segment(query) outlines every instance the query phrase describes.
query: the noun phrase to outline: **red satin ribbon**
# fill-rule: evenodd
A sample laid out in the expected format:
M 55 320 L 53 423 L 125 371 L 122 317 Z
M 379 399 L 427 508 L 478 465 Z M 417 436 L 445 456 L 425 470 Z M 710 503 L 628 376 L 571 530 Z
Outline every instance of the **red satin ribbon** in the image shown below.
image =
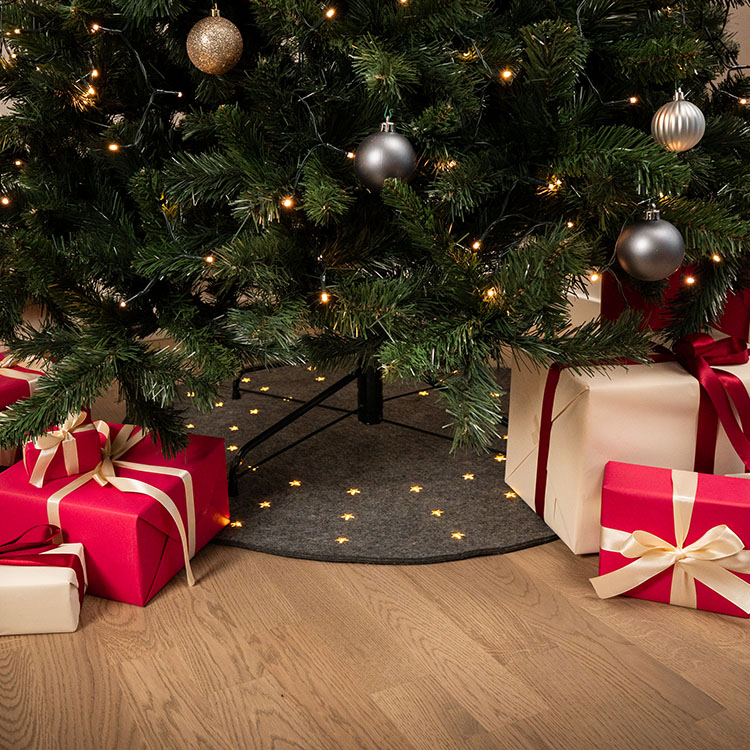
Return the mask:
M 677 341 L 672 352 L 660 346 L 651 357 L 654 362 L 676 361 L 700 382 L 700 398 L 694 472 L 713 473 L 719 422 L 724 429 L 732 446 L 743 462 L 747 471 L 750 470 L 750 397 L 744 385 L 736 375 L 714 367 L 718 365 L 746 364 L 750 359 L 750 353 L 744 340 L 734 337 L 715 340 L 707 334 L 694 334 Z M 543 394 L 535 490 L 535 510 L 542 519 L 544 514 L 554 399 L 563 366 L 554 363 L 549 369 Z M 740 417 L 741 427 L 732 408 L 732 403 Z M 631 361 L 622 361 L 621 364 L 638 364 Z
M 40 554 L 57 548 L 61 542 L 62 537 L 60 528 L 53 525 L 39 525 L 29 529 L 18 537 L 7 542 L 0 544 L 0 565 L 69 567 L 73 569 L 78 579 L 78 594 L 80 603 L 82 604 L 85 592 L 85 580 L 83 568 L 80 558 L 74 554 L 63 553 L 59 554 Z

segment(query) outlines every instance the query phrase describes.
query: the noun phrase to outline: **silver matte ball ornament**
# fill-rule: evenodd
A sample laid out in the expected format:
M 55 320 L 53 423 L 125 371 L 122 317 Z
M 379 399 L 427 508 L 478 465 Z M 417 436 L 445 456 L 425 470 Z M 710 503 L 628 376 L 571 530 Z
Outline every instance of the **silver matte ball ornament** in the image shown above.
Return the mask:
M 220 16 L 218 8 L 214 6 L 211 16 L 198 21 L 191 29 L 187 38 L 186 46 L 188 55 L 192 63 L 202 72 L 213 75 L 226 73 L 236 65 L 242 55 L 243 47 L 243 39 L 237 26 L 230 21 Z
M 703 137 L 705 130 L 705 117 L 699 108 L 694 104 L 685 100 L 682 90 L 678 89 L 675 93 L 673 101 L 666 103 L 655 112 L 651 124 L 651 130 L 653 138 L 668 150 L 675 152 L 684 152 L 696 146 Z
M 659 211 L 651 208 L 646 214 L 646 218 L 625 227 L 618 238 L 616 245 L 616 256 L 623 269 L 633 278 L 643 281 L 656 281 L 666 279 L 680 267 L 686 254 L 684 240 L 678 229 L 671 223 L 661 219 Z
M 381 126 L 380 131 L 365 138 L 357 148 L 355 156 L 355 170 L 358 178 L 365 186 L 375 191 L 380 191 L 386 178 L 410 179 L 416 168 L 416 155 L 414 149 L 408 139 L 394 131 L 394 124 L 387 119 Z

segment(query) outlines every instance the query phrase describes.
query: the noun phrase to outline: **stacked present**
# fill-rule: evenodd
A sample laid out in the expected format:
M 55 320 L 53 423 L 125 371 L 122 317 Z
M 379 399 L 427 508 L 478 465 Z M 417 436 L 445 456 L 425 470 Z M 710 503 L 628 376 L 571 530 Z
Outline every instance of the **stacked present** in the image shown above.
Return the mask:
M 23 460 L 0 474 L 0 512 L 3 518 L 3 536 L 21 537 L 31 527 L 50 524 L 61 529 L 65 541 L 82 543 L 85 548 L 88 593 L 143 606 L 184 566 L 189 584 L 194 582 L 189 560 L 229 522 L 225 456 L 223 440 L 192 434 L 187 448 L 172 458 L 165 458 L 149 435 L 137 426 L 87 421 L 82 414 L 70 417 L 65 424 L 26 446 Z M 6 567 L 0 569 L 0 600 L 5 601 L 4 581 L 10 576 Z
M 555 366 L 542 373 L 518 363 L 512 373 L 506 482 L 532 507 L 576 554 L 600 552 L 600 577 L 593 582 L 601 597 L 622 594 L 743 616 L 750 616 L 750 483 L 747 479 L 725 476 L 750 471 L 750 363 L 745 339 L 732 337 L 715 340 L 706 334 L 695 334 L 677 343 L 671 352 L 659 350 L 652 366 L 637 365 L 586 375 Z

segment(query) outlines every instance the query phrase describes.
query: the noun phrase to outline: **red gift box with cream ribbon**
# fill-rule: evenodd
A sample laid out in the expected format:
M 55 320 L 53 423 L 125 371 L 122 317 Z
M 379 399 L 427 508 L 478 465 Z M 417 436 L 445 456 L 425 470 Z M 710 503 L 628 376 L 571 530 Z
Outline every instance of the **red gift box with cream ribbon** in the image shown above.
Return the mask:
M 591 579 L 597 593 L 601 598 L 623 595 L 743 617 L 750 616 L 750 478 L 739 478 L 611 462 L 605 468 L 602 497 L 599 577 Z
M 93 470 L 101 459 L 101 445 L 103 438 L 85 411 L 68 417 L 60 427 L 49 431 L 35 440 L 26 444 L 24 448 L 23 461 L 29 476 L 29 482 L 36 487 L 42 487 L 46 481 L 63 477 L 71 477 Z
M 89 594 L 143 606 L 184 566 L 189 584 L 193 582 L 189 559 L 212 539 L 229 521 L 224 440 L 191 434 L 188 447 L 172 458 L 165 458 L 151 439 L 136 426 L 96 422 L 96 428 L 104 437 L 101 461 L 94 469 L 77 476 L 54 479 L 39 487 L 32 486 L 22 462 L 0 474 L 0 511 L 5 535 L 19 534 L 32 525 L 48 523 L 60 526 L 65 539 L 83 543 L 86 547 Z
M 0 353 L 0 412 L 17 402 L 30 397 L 36 390 L 39 378 L 45 374 L 40 371 L 22 366 L 5 353 Z M 16 462 L 19 456 L 18 448 L 14 447 L 9 449 L 0 449 L 0 466 L 7 466 Z

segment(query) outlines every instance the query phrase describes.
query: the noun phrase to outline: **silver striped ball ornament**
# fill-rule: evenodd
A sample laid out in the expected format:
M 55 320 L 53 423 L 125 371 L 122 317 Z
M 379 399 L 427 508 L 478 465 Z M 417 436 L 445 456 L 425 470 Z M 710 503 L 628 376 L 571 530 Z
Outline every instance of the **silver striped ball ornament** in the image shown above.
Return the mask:
M 668 150 L 674 152 L 684 152 L 696 146 L 703 137 L 705 130 L 705 118 L 701 110 L 694 104 L 685 100 L 682 90 L 678 89 L 675 93 L 673 100 L 665 104 L 657 110 L 652 119 L 651 130 L 653 138 Z
M 414 149 L 408 139 L 394 131 L 394 124 L 388 120 L 381 124 L 380 132 L 372 134 L 364 139 L 356 149 L 354 164 L 357 176 L 364 185 L 374 191 L 380 191 L 386 178 L 397 178 L 408 181 L 416 169 L 416 157 Z
M 633 278 L 643 281 L 656 281 L 666 279 L 680 267 L 686 254 L 684 240 L 678 229 L 671 223 L 660 218 L 660 212 L 653 208 L 646 212 L 645 220 L 638 221 L 625 227 L 620 234 L 616 243 L 616 256 L 623 269 Z

